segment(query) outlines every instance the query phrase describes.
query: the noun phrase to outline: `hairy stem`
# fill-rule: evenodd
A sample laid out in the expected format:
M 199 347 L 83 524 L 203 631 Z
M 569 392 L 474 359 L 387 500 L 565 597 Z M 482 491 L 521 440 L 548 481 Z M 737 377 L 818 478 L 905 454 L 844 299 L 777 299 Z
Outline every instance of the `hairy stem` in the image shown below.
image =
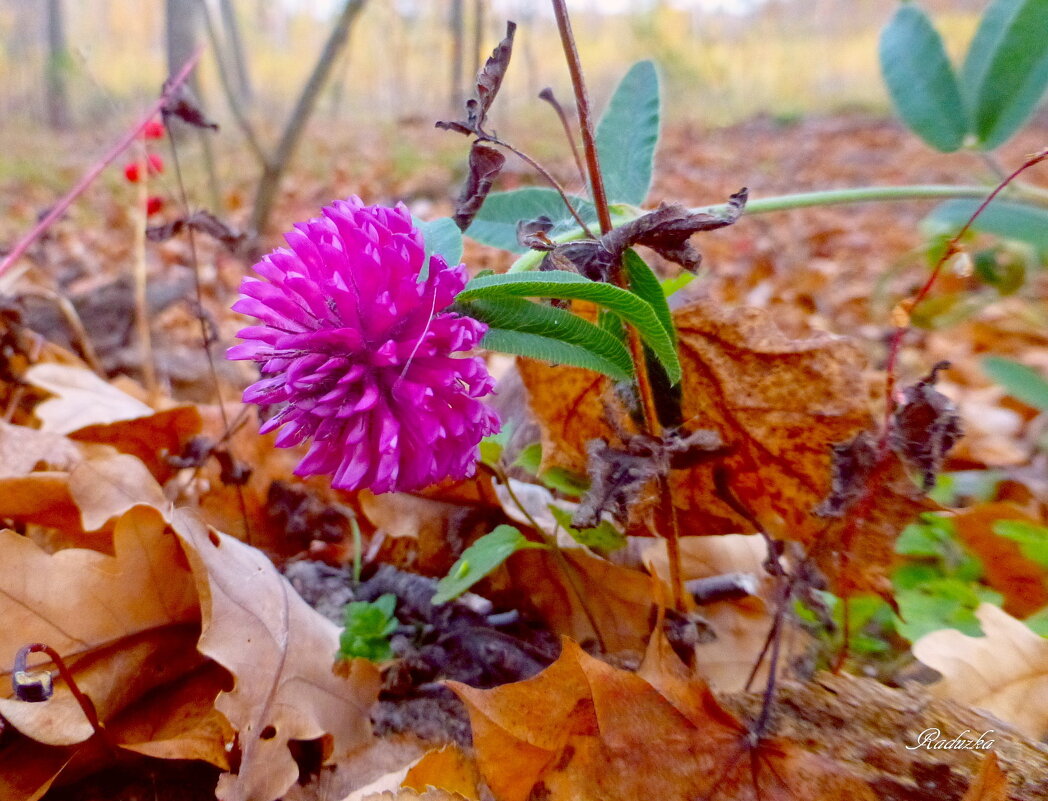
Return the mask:
M 566 6 L 565 0 L 552 0 L 562 44 L 571 77 L 577 108 L 585 157 L 593 197 L 602 235 L 612 230 L 613 225 L 597 152 L 592 114 L 582 68 Z M 671 580 L 672 601 L 675 609 L 684 610 L 684 594 L 677 537 L 678 530 L 677 511 L 670 494 L 668 480 L 662 479 L 659 483 L 661 502 L 658 513 L 659 533 L 666 538 Z M 628 342 L 637 377 L 637 388 L 644 420 L 644 430 L 653 436 L 661 437 L 662 431 L 640 335 L 631 325 L 628 330 Z M 627 284 L 620 259 L 612 277 L 612 282 L 621 287 Z
M 987 186 L 961 185 L 912 185 L 888 187 L 860 187 L 750 199 L 746 204 L 745 217 L 813 207 L 830 206 L 854 203 L 914 201 L 959 198 L 985 198 L 988 190 Z M 509 272 L 519 272 L 534 269 L 545 254 L 540 252 L 529 252 L 519 257 L 510 268 Z M 723 214 L 729 210 L 728 204 L 717 204 L 690 209 L 695 213 Z M 580 231 L 571 231 L 553 239 L 557 244 L 584 238 Z M 621 225 L 643 214 L 639 208 L 627 213 L 619 215 L 616 222 Z M 1017 199 L 1027 197 L 1016 190 L 1013 195 Z
M 597 212 L 602 234 L 610 231 L 612 226 L 607 197 L 599 164 L 590 105 L 580 60 L 566 6 L 565 0 L 551 0 L 572 82 L 580 124 L 583 145 L 593 199 Z

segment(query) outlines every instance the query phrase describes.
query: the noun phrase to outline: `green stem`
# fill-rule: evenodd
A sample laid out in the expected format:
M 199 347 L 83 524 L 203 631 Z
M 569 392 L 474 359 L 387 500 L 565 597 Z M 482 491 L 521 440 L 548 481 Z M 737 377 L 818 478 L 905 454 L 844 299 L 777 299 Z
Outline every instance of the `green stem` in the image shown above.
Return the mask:
M 762 198 L 751 198 L 747 204 L 744 214 L 751 215 L 771 213 L 801 208 L 871 202 L 923 200 L 955 198 L 985 198 L 991 189 L 985 186 L 918 185 L 912 186 L 862 187 L 820 191 Z M 727 211 L 727 203 L 691 209 L 696 212 L 717 213 Z
M 847 188 L 750 199 L 745 210 L 745 215 L 750 216 L 804 208 L 871 202 L 912 201 L 958 198 L 972 198 L 983 199 L 989 194 L 990 188 L 976 185 L 905 185 L 901 186 Z M 533 251 L 520 256 L 510 268 L 509 272 L 520 272 L 535 269 L 545 254 L 541 252 Z M 640 216 L 645 211 L 637 208 L 617 206 L 614 218 L 616 226 Z M 721 214 L 728 210 L 727 204 L 718 204 L 691 209 L 698 213 Z M 554 242 L 561 243 L 582 239 L 584 234 L 576 229 L 555 238 Z M 1011 196 L 1031 201 L 1045 203 L 1038 193 L 1016 190 Z

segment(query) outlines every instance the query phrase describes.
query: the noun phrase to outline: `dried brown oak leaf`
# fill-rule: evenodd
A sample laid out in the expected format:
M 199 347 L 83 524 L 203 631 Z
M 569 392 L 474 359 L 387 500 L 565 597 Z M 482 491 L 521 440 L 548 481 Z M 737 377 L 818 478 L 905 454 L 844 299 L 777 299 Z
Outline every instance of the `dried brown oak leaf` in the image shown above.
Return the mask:
M 237 730 L 241 754 L 238 772 L 221 776 L 216 793 L 222 801 L 272 801 L 285 793 L 298 777 L 299 769 L 288 747 L 290 740 L 313 740 L 329 734 L 332 739 L 331 759 L 338 759 L 371 739 L 369 711 L 378 694 L 380 679 L 374 664 L 356 659 L 345 678 L 334 675 L 330 667 L 338 646 L 338 628 L 308 606 L 262 552 L 205 526 L 191 510 L 176 510 L 171 523 L 185 547 L 201 599 L 202 629 L 198 649 L 234 674 L 235 687 L 217 698 L 215 706 Z
M 674 312 L 683 369 L 682 400 L 685 432 L 707 429 L 717 432 L 728 452 L 723 458 L 670 472 L 670 484 L 683 536 L 753 532 L 754 525 L 735 511 L 715 482 L 714 471 L 719 469 L 732 496 L 774 538 L 797 541 L 808 547 L 819 541 L 823 556 L 820 563 L 835 588 L 845 594 L 871 590 L 883 593 L 895 535 L 920 511 L 927 508 L 902 471 L 886 470 L 864 515 L 827 518 L 816 513 L 833 488 L 833 448 L 872 428 L 861 353 L 850 341 L 822 334 L 796 341 L 784 335 L 765 312 L 753 308 L 723 309 L 709 301 L 698 301 Z M 521 360 L 519 368 L 542 432 L 543 470 L 554 465 L 585 473 L 587 442 L 601 437 L 615 445 L 616 435 L 607 421 L 604 399 L 610 385 L 606 378 L 582 369 Z M 850 549 L 863 554 L 860 559 L 839 556 Z M 643 533 L 634 520 L 630 533 Z
M 114 556 L 82 548 L 68 548 L 49 555 L 25 537 L 6 531 L 0 532 L 0 617 L 0 679 L 7 695 L 10 691 L 10 670 L 17 650 L 29 642 L 45 642 L 64 656 L 83 690 L 92 698 L 103 722 L 150 690 L 196 667 L 202 661 L 192 648 L 198 632 L 199 610 L 196 591 L 180 548 L 156 510 L 138 506 L 120 517 L 113 534 Z M 29 704 L 9 698 L 0 699 L 0 712 L 15 728 L 40 743 L 69 746 L 89 739 L 94 733 L 67 687 L 60 680 L 50 701 Z
M 959 703 L 987 710 L 1033 739 L 1044 739 L 1048 734 L 1048 641 L 999 608 L 989 604 L 982 604 L 975 613 L 985 633 L 985 637 L 971 637 L 951 629 L 933 632 L 922 637 L 913 644 L 913 652 L 920 661 L 940 672 L 944 678 L 929 688 L 933 694 Z
M 690 675 L 663 640 L 651 648 L 639 674 L 617 669 L 586 654 L 577 644 L 566 640 L 559 660 L 532 679 L 487 690 L 449 683 L 466 705 L 472 725 L 474 745 L 481 774 L 497 801 L 521 801 L 537 797 L 553 801 L 588 798 L 616 801 L 656 798 L 668 801 L 702 798 L 712 801 L 783 801 L 801 798 L 817 801 L 872 801 L 873 795 L 861 780 L 837 773 L 833 764 L 803 750 L 799 745 L 781 740 L 763 740 L 754 749 L 747 745 L 748 730 L 719 704 L 704 684 Z

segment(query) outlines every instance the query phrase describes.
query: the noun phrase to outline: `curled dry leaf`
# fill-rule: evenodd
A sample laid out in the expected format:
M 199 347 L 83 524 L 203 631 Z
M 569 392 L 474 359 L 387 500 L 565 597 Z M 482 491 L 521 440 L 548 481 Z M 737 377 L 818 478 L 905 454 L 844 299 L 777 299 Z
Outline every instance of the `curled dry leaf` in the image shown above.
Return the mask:
M 0 616 L 5 622 L 0 632 L 0 677 L 9 677 L 16 651 L 28 642 L 45 642 L 72 662 L 77 682 L 86 684 L 103 720 L 118 711 L 157 683 L 179 675 L 173 666 L 168 674 L 165 665 L 181 653 L 192 657 L 183 669 L 194 668 L 198 661 L 192 652 L 199 612 L 195 588 L 176 540 L 169 534 L 158 511 L 138 506 L 120 518 L 113 533 L 114 556 L 84 549 L 66 549 L 53 554 L 46 553 L 28 539 L 8 531 L 0 532 Z M 7 698 L 0 700 L 0 713 L 22 732 L 41 742 L 62 746 L 87 740 L 93 732 L 67 688 L 59 684 L 51 701 L 29 704 Z
M 479 770 L 498 801 L 524 801 L 537 796 L 554 801 L 597 797 L 609 801 L 656 798 L 668 801 L 703 798 L 713 801 L 787 800 L 800 798 L 871 801 L 874 796 L 860 779 L 837 773 L 831 763 L 804 751 L 798 744 L 780 740 L 763 740 L 752 749 L 747 743 L 747 728 L 717 702 L 703 682 L 690 675 L 661 638 L 654 642 L 639 674 L 614 668 L 588 655 L 572 641 L 565 641 L 561 657 L 543 673 L 525 681 L 485 691 L 450 682 L 469 711 Z
M 913 652 L 920 661 L 940 672 L 944 678 L 930 688 L 934 694 L 961 703 L 987 710 L 1032 738 L 1042 739 L 1048 735 L 1048 639 L 1039 636 L 1022 623 L 995 606 L 983 604 L 975 612 L 985 633 L 985 637 L 971 637 L 953 629 L 931 632 L 913 644 Z
M 89 426 L 109 424 L 149 416 L 154 413 L 152 408 L 100 378 L 88 369 L 52 363 L 31 366 L 22 377 L 26 382 L 56 396 L 42 402 L 36 406 L 34 413 L 41 422 L 43 430 L 60 434 L 67 434 Z
M 338 647 L 338 627 L 307 606 L 262 552 L 207 527 L 190 510 L 177 510 L 171 523 L 185 547 L 202 602 L 202 631 L 198 649 L 234 674 L 235 688 L 220 695 L 215 705 L 238 731 L 241 757 L 238 773 L 222 775 L 216 792 L 223 801 L 272 801 L 282 795 L 298 778 L 299 769 L 288 749 L 289 740 L 309 740 L 331 735 L 335 759 L 370 740 L 369 709 L 377 698 L 380 681 L 376 667 L 365 660 L 355 660 L 346 679 L 334 675 L 330 666 Z

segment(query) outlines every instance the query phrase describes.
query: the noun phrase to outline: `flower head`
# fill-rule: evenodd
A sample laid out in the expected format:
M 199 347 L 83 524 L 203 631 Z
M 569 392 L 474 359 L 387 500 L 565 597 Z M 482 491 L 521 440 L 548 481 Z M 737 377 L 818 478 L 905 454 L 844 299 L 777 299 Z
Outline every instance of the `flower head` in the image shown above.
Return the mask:
M 430 256 L 428 275 L 420 281 L 425 255 L 422 238 L 405 207 L 366 206 L 355 196 L 322 209 L 324 215 L 296 225 L 286 236 L 289 248 L 278 248 L 253 267 L 263 280 L 245 278 L 234 310 L 258 318 L 261 324 L 243 329 L 237 336 L 246 341 L 228 351 L 229 358 L 258 361 L 263 377 L 244 392 L 244 402 L 284 407 L 261 427 L 263 433 L 282 427 L 275 444 L 288 448 L 312 437 L 312 446 L 295 471 L 300 475 L 331 474 L 334 487 L 382 492 L 419 489 L 447 477 L 462 478 L 473 474 L 479 440 L 499 429 L 498 417 L 480 399 L 495 386 L 481 358 L 451 355 L 475 347 L 487 327 L 472 319 L 443 311 L 466 284 L 465 266 L 449 267 L 439 255 Z

